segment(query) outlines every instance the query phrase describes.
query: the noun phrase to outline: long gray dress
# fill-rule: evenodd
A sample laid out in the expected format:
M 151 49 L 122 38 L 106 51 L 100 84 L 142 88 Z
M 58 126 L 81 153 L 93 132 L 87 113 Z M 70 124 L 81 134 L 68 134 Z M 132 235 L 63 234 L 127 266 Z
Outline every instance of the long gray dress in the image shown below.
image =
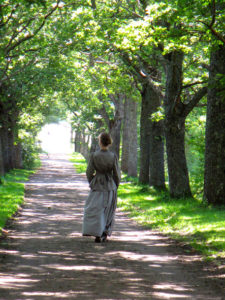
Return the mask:
M 110 236 L 112 232 L 112 228 L 114 223 L 114 219 L 117 202 L 117 189 L 119 185 L 120 181 L 120 170 L 118 164 L 118 160 L 115 154 L 107 150 L 100 150 L 91 154 L 86 172 L 87 178 L 91 189 L 88 197 L 85 204 L 83 221 L 83 225 L 82 232 L 84 236 L 96 236 L 101 237 L 103 233 L 104 233 Z

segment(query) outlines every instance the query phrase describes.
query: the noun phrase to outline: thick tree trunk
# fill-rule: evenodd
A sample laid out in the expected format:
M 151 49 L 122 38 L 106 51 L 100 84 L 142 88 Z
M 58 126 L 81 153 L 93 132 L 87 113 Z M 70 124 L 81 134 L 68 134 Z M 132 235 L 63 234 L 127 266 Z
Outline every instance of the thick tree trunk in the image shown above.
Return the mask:
M 85 132 L 86 131 L 82 130 L 80 138 L 80 152 L 84 157 L 85 147 Z
M 225 75 L 225 44 L 212 52 L 211 57 L 209 78 L 208 99 L 207 110 L 206 133 L 205 165 L 204 195 L 205 199 L 208 203 L 218 205 L 225 204 L 225 133 L 224 127 L 225 121 L 225 96 L 224 83 L 223 79 Z
M 166 146 L 168 167 L 169 181 L 170 193 L 172 197 L 176 197 L 191 196 L 191 192 L 189 183 L 189 179 L 187 165 L 185 153 L 185 117 L 182 115 L 183 111 L 183 105 L 181 102 L 180 98 L 182 86 L 182 75 L 183 53 L 178 51 L 174 51 L 167 56 L 167 64 L 165 104 L 165 126 Z
M 143 184 L 149 184 L 149 174 L 150 168 L 149 170 L 150 156 L 150 131 L 151 127 L 150 118 L 150 114 L 151 114 L 149 102 L 151 101 L 151 94 L 148 85 L 144 85 L 143 87 L 142 94 L 141 110 L 140 125 L 140 165 L 139 182 Z
M 180 119 L 169 120 L 169 125 L 166 124 L 165 135 L 166 133 L 166 141 L 167 157 L 168 169 L 170 192 L 171 197 L 180 197 L 191 196 L 191 193 L 189 183 L 189 179 L 186 159 L 185 152 L 185 119 L 178 118 Z
M 129 99 L 130 105 L 130 123 L 129 121 L 130 127 L 130 136 L 129 141 L 130 139 L 129 154 L 128 173 L 129 176 L 137 177 L 137 170 L 138 150 L 137 131 L 137 106 L 138 106 L 137 102 L 136 102 L 131 99 L 130 101 Z
M 98 141 L 98 138 L 94 135 L 93 134 L 91 141 L 90 153 L 92 153 L 100 149 Z
M 129 108 L 129 102 L 128 97 L 125 97 L 124 106 L 124 117 L 123 122 L 122 141 L 122 149 L 121 166 L 121 170 L 126 173 L 128 173 L 129 160 L 129 156 L 130 138 L 130 126 L 129 122 L 130 118 L 129 113 L 130 113 Z
M 158 110 L 160 106 L 160 100 L 158 94 L 151 84 L 147 82 L 143 85 L 142 98 L 141 118 L 140 135 L 140 168 L 139 181 L 142 183 L 151 185 L 158 188 L 165 188 L 164 163 L 164 157 L 163 134 L 163 129 L 161 121 L 157 122 L 151 119 L 152 114 Z
M 19 168 L 23 168 L 22 155 L 22 147 L 20 143 L 18 143 L 18 144 L 14 146 L 14 168 L 21 169 Z
M 164 134 L 163 129 L 163 124 L 162 119 L 161 121 L 155 122 L 151 122 L 151 127 L 150 132 L 152 133 L 150 136 L 150 160 L 149 164 L 150 174 L 149 182 L 150 186 L 154 186 L 155 188 L 164 189 L 165 189 L 165 174 L 164 169 L 165 171 L 164 160 L 164 143 L 163 138 Z
M 10 157 L 9 152 L 10 154 L 9 147 L 8 133 L 8 129 L 7 127 L 3 125 L 3 127 L 1 129 L 2 145 L 2 150 L 3 158 L 4 168 L 5 172 L 7 172 L 11 169 L 10 162 Z
M 114 117 L 113 121 L 112 119 L 108 121 L 109 131 L 110 134 L 113 140 L 113 143 L 111 147 L 110 146 L 110 150 L 116 154 L 119 160 L 120 154 L 120 146 L 121 132 L 121 128 L 122 122 L 124 115 L 124 96 L 123 94 L 119 94 L 117 95 L 111 95 L 111 99 L 114 104 L 115 108 Z
M 76 130 L 75 140 L 74 142 L 75 148 L 75 152 L 76 152 L 80 153 L 81 149 L 81 132 L 80 130 Z
M 136 177 L 137 175 L 137 102 L 136 102 L 131 99 L 125 98 L 124 108 L 123 131 L 123 139 L 122 152 L 121 167 L 122 171 L 126 173 L 130 176 L 132 176 Z
M 3 156 L 2 147 L 1 134 L 0 136 L 0 177 L 4 176 L 5 173 L 4 166 Z
M 81 153 L 84 157 L 87 161 L 88 160 L 89 152 L 88 139 L 88 135 L 87 137 L 83 131 L 81 138 L 81 150 L 80 148 Z
M 110 122 L 110 128 L 109 132 L 113 140 L 113 143 L 111 147 L 110 146 L 110 150 L 116 154 L 119 159 L 120 153 L 120 143 L 121 131 L 121 127 L 122 119 L 118 118 L 118 119 L 116 118 Z

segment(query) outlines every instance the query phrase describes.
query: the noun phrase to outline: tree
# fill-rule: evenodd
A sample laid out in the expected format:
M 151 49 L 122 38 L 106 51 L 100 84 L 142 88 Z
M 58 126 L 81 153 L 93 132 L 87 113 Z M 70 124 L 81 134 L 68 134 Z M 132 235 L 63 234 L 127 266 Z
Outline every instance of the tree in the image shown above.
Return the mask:
M 204 190 L 204 198 L 209 204 L 220 205 L 225 205 L 225 171 L 224 167 L 225 163 L 225 153 L 224 155 L 225 137 L 224 127 L 225 121 L 225 88 L 224 90 L 225 82 L 225 46 L 224 29 L 225 15 L 224 10 L 225 6 L 223 2 L 219 1 L 213 1 L 210 18 L 201 22 L 209 29 L 210 34 L 209 39 L 212 45 L 211 50 L 209 72 L 209 80 L 207 104 L 206 135 L 205 155 Z
M 121 167 L 122 171 L 126 173 L 130 176 L 137 177 L 137 162 L 138 156 L 137 158 L 138 152 L 137 153 L 138 148 L 137 139 L 137 109 L 138 103 L 129 97 L 127 96 L 125 97 L 124 108 L 124 112 L 122 142 L 122 148 Z
M 32 98 L 25 97 L 24 92 L 27 86 L 31 86 L 29 80 L 33 80 L 33 75 L 29 72 L 37 63 L 37 54 L 41 50 L 38 46 L 39 42 L 43 40 L 43 35 L 39 34 L 51 16 L 58 8 L 59 1 L 53 5 L 53 1 L 45 1 L 45 5 L 40 1 L 33 2 L 24 1 L 20 4 L 15 1 L 14 2 L 4 1 L 0 6 L 0 31 L 1 35 L 0 48 L 0 60 L 1 64 L 0 71 L 0 105 L 1 127 L 0 134 L 4 165 L 0 167 L 4 172 L 16 166 L 17 151 L 20 151 L 20 147 L 14 145 L 18 136 L 18 124 L 21 108 L 27 106 Z
M 164 106 L 165 110 L 164 115 L 167 151 L 170 193 L 174 197 L 191 196 L 185 153 L 184 132 L 185 134 L 185 120 L 187 116 L 207 92 L 206 87 L 202 86 L 204 76 L 204 72 L 200 71 L 198 75 L 194 70 L 197 80 L 196 84 L 190 75 L 190 69 L 193 73 L 193 65 L 196 65 L 196 61 L 191 56 L 192 51 L 196 51 L 202 58 L 202 52 L 192 26 L 194 17 L 189 9 L 181 4 L 171 0 L 170 4 L 162 2 L 156 3 L 150 3 L 146 8 L 146 15 L 141 19 L 135 20 L 131 20 L 129 25 L 120 30 L 124 38 L 122 44 L 124 48 L 133 50 L 131 51 L 142 58 L 138 61 L 148 61 L 149 66 L 153 65 L 157 67 L 158 72 L 162 71 L 161 89 L 165 91 L 164 102 Z M 140 172 L 140 177 L 147 178 L 149 171 L 141 165 L 142 175 Z M 157 89 L 156 80 L 151 88 Z M 144 160 L 148 161 L 148 148 Z M 149 74 L 148 69 L 143 68 L 145 74 Z M 146 148 L 144 143 L 141 147 L 142 151 Z M 147 115 L 147 105 L 143 110 Z M 146 131 L 150 132 L 150 124 L 146 123 L 149 126 Z M 197 84 L 201 87 L 198 89 L 194 88 Z M 187 93 L 187 87 L 192 88 Z M 183 70 L 186 64 L 185 75 Z M 157 66 L 157 63 L 161 65 L 161 67 Z M 197 64 L 201 63 L 200 59 Z M 155 59 L 150 61 L 151 58 Z

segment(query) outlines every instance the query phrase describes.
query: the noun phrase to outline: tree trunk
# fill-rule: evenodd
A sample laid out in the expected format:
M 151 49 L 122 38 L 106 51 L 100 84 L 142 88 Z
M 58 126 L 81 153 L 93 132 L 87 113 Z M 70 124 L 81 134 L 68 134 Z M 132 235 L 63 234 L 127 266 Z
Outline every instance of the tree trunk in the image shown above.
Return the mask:
M 206 128 L 206 138 L 205 161 L 204 197 L 207 202 L 211 204 L 220 205 L 225 204 L 225 132 L 224 128 L 225 120 L 225 97 L 224 84 L 225 68 L 225 45 L 219 47 L 211 53 L 210 69 L 209 78 L 207 113 Z
M 81 149 L 81 132 L 80 130 L 76 130 L 75 141 L 74 143 L 75 147 L 75 152 L 76 152 L 80 153 Z
M 113 143 L 111 147 L 110 146 L 110 150 L 116 154 L 119 160 L 120 152 L 120 145 L 121 127 L 122 119 L 120 118 L 114 118 L 116 119 L 112 120 L 111 119 L 109 132 L 113 140 Z
M 89 150 L 90 136 L 91 135 L 87 135 L 85 141 L 84 156 L 87 162 L 89 158 L 89 152 L 90 154 Z
M 120 154 L 120 146 L 121 132 L 121 128 L 122 122 L 124 115 L 124 95 L 122 94 L 117 94 L 115 95 L 111 95 L 110 97 L 115 106 L 114 119 L 109 120 L 108 124 L 109 128 L 109 132 L 113 140 L 113 143 L 111 147 L 110 146 L 110 150 L 116 154 L 119 160 Z
M 87 161 L 88 159 L 89 152 L 88 141 L 88 136 L 86 136 L 84 130 L 81 136 L 81 150 L 80 148 L 81 153 L 84 157 Z
M 9 147 L 8 134 L 8 128 L 7 128 L 4 123 L 1 129 L 2 143 L 2 150 L 3 158 L 4 168 L 5 172 L 8 172 L 10 169 Z
M 85 147 L 85 130 L 83 129 L 81 133 L 80 140 L 80 152 L 84 157 Z
M 166 83 L 165 106 L 165 127 L 166 145 L 168 168 L 170 195 L 173 197 L 178 197 L 191 196 L 191 192 L 189 183 L 189 179 L 187 165 L 185 153 L 185 117 L 182 115 L 184 106 L 182 103 L 180 98 L 182 86 L 182 75 L 183 53 L 178 51 L 175 51 L 167 55 L 167 66 Z
M 160 105 L 160 101 L 159 96 L 155 89 L 147 82 L 143 83 L 142 100 L 141 117 L 140 138 L 140 168 L 139 181 L 142 183 L 151 185 L 158 188 L 165 188 L 164 161 L 163 131 L 162 122 L 160 121 L 158 122 L 151 119 L 153 113 L 154 113 L 159 109 Z
M 137 177 L 137 163 L 138 155 L 137 151 L 138 151 L 137 131 L 137 102 L 136 102 L 131 99 L 130 101 L 129 99 L 130 105 L 130 122 L 129 120 L 130 128 L 130 134 L 129 141 L 130 139 L 129 152 L 128 171 L 128 175 L 130 176 Z
M 168 126 L 166 122 L 165 135 L 166 133 L 166 143 L 167 155 L 168 171 L 169 179 L 170 195 L 173 197 L 190 197 L 191 193 L 189 183 L 189 179 L 187 166 L 185 152 L 185 119 L 179 118 L 178 119 L 170 120 Z
M 124 114 L 123 125 L 122 144 L 122 149 L 121 166 L 121 170 L 126 173 L 128 173 L 129 160 L 129 156 L 130 138 L 130 134 L 129 119 L 130 119 L 129 112 L 130 114 L 129 107 L 129 101 L 128 97 L 125 97 L 124 106 Z
M 4 176 L 5 172 L 4 168 L 3 157 L 2 147 L 1 134 L 0 136 L 0 177 Z
M 18 144 L 14 146 L 14 168 L 20 169 L 23 168 L 22 155 L 22 147 L 20 143 L 18 143 Z
M 98 141 L 98 138 L 94 135 L 93 134 L 91 141 L 90 153 L 92 153 L 100 149 Z
M 164 152 L 164 143 L 163 138 L 164 134 L 163 129 L 163 120 L 156 122 L 151 122 L 151 126 L 150 131 L 151 132 L 150 139 L 150 157 L 149 168 L 150 172 L 149 185 L 161 189 L 165 189 L 165 179 Z
M 150 90 L 147 84 L 143 85 L 142 96 L 141 108 L 140 127 L 140 165 L 139 182 L 143 184 L 149 184 L 149 177 L 150 149 L 150 118 L 150 106 L 149 104 L 151 95 Z
M 122 152 L 121 167 L 122 171 L 126 173 L 130 176 L 132 176 L 136 177 L 137 175 L 137 104 L 138 103 L 133 100 L 126 97 L 125 99 L 124 108 L 123 131 L 123 139 Z

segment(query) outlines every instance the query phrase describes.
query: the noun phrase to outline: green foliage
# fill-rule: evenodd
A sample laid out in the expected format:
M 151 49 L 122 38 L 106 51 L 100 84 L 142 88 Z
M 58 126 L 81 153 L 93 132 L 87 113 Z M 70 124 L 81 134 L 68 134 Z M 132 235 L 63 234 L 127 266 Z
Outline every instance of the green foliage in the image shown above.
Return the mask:
M 1 231 L 5 225 L 6 221 L 15 214 L 18 209 L 23 202 L 24 198 L 24 185 L 24 181 L 28 180 L 29 175 L 33 173 L 33 171 L 23 170 L 13 170 L 7 174 L 3 179 L 2 182 L 3 182 L 0 186 L 0 233 Z
M 120 186 L 118 192 L 118 205 L 122 210 L 130 212 L 130 216 L 141 224 L 152 228 L 156 228 L 172 237 L 189 245 L 203 254 L 207 259 L 224 258 L 225 256 L 225 236 L 224 232 L 225 220 L 225 211 L 222 209 L 207 207 L 202 206 L 200 202 L 194 199 L 181 199 L 178 201 L 170 198 L 168 192 L 159 192 L 159 191 L 149 187 L 136 184 L 132 182 L 123 182 Z
M 205 133 L 206 111 L 206 107 L 202 107 L 193 111 L 188 117 L 186 123 L 186 152 L 188 165 L 190 176 L 190 181 L 194 197 L 197 197 L 200 201 L 203 195 L 204 173 L 204 165 L 205 143 Z
M 22 150 L 23 148 L 22 154 L 23 168 L 30 170 L 31 170 L 39 166 L 40 166 L 40 162 L 39 155 L 41 151 L 41 148 L 33 137 L 32 135 L 26 134 L 25 136 L 24 134 L 22 141 L 21 140 Z

